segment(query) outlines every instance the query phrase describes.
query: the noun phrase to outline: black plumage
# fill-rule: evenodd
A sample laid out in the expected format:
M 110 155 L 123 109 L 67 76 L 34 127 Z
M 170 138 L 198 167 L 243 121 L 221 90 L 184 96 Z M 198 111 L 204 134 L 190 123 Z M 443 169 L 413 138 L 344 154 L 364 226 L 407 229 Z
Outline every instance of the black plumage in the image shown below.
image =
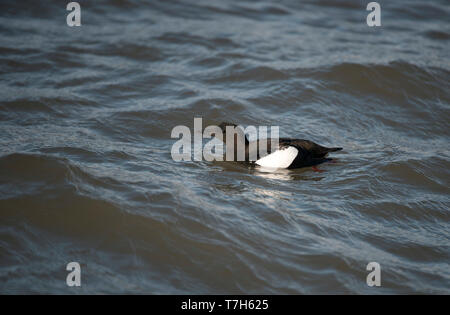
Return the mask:
M 288 138 L 279 138 L 278 147 L 273 139 L 260 139 L 250 142 L 244 134 L 242 129 L 238 128 L 235 128 L 236 132 L 234 136 L 234 160 L 238 161 L 237 150 L 237 145 L 239 141 L 244 141 L 243 146 L 245 146 L 245 162 L 256 162 L 250 158 L 256 156 L 256 160 L 257 160 L 265 156 L 260 154 L 260 146 L 264 146 L 262 151 L 270 154 L 278 150 L 282 150 L 288 147 L 293 147 L 298 150 L 298 154 L 289 166 L 288 168 L 290 169 L 317 165 L 330 160 L 327 156 L 330 152 L 334 152 L 342 150 L 342 147 L 326 147 L 309 140 Z M 219 126 L 224 134 L 222 140 L 226 143 L 226 126 L 238 127 L 235 124 L 223 122 Z M 268 150 L 264 150 L 266 146 Z M 240 136 L 237 135 L 241 132 Z

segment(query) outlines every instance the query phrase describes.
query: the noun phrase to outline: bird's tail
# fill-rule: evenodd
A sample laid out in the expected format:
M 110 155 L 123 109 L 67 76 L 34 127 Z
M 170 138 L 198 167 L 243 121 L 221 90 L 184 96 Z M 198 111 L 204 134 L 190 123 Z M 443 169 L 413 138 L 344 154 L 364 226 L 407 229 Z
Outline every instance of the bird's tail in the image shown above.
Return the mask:
M 334 147 L 332 148 L 326 148 L 328 152 L 334 152 L 339 151 L 343 149 L 342 147 Z
M 313 156 L 317 158 L 322 158 L 326 156 L 327 156 L 328 153 L 342 150 L 342 148 L 340 147 L 334 147 L 330 148 L 321 146 L 317 146 L 312 152 L 313 152 Z

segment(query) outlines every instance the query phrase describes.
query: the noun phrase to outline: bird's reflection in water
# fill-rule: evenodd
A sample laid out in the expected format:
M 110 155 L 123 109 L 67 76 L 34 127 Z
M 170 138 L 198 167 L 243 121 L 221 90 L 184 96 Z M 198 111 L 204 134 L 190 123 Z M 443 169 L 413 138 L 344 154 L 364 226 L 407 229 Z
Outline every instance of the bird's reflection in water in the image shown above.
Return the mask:
M 247 191 L 254 191 L 258 190 L 255 187 L 268 185 L 266 191 L 263 195 L 267 197 L 281 197 L 276 195 L 272 181 L 321 181 L 324 177 L 324 173 L 316 173 L 309 167 L 298 169 L 278 169 L 266 168 L 256 165 L 238 162 L 214 161 L 213 163 L 214 167 L 210 169 L 211 175 L 215 180 L 210 184 L 213 188 L 226 193 L 241 194 Z M 221 177 L 219 178 L 215 177 L 218 171 L 221 172 L 226 172 L 229 176 Z M 263 182 L 257 180 L 257 178 L 263 179 Z
M 324 178 L 322 176 L 311 176 L 311 168 L 307 167 L 306 168 L 290 170 L 291 169 L 278 169 L 268 168 L 257 166 L 251 166 L 250 169 L 252 169 L 255 175 L 268 179 L 275 180 L 281 180 L 285 181 L 296 180 L 311 180 L 318 181 Z

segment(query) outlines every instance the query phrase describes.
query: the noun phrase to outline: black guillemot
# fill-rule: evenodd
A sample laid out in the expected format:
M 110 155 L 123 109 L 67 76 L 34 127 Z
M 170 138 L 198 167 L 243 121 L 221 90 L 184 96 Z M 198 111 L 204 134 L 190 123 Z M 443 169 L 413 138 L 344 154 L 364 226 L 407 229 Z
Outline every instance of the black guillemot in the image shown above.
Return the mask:
M 318 165 L 331 159 L 326 158 L 328 153 L 342 150 L 342 147 L 333 147 L 331 148 L 325 147 L 308 140 L 287 138 L 278 138 L 278 146 L 273 139 L 260 139 L 250 142 L 246 136 L 242 134 L 242 138 L 245 143 L 245 161 L 257 164 L 263 167 L 292 169 Z M 219 126 L 223 133 L 221 139 L 226 145 L 227 133 L 227 127 L 232 127 L 238 132 L 234 134 L 235 159 L 237 162 L 237 153 L 238 133 L 243 131 L 237 124 L 223 122 Z M 263 155 L 259 152 L 262 141 L 266 149 Z M 249 158 L 253 156 L 257 158 L 254 161 Z

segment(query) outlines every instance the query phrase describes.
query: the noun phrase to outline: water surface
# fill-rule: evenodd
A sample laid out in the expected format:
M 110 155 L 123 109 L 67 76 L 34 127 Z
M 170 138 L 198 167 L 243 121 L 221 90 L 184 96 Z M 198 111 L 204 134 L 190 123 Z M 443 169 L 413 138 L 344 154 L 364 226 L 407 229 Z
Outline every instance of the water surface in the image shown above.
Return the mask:
M 379 1 L 382 9 L 382 27 L 367 27 L 367 1 L 155 1 L 80 1 L 82 27 L 67 27 L 65 1 L 1 1 L 0 13 L 0 293 L 108 293 L 287 294 L 310 293 L 450 293 L 449 136 L 449 46 L 450 32 L 448 1 Z M 324 145 L 344 147 L 342 153 L 334 154 L 335 162 L 322 165 L 320 174 L 309 168 L 269 173 L 240 164 L 220 162 L 174 162 L 170 156 L 172 128 L 178 125 L 193 127 L 193 117 L 202 117 L 205 125 L 229 121 L 245 125 L 279 125 L 281 136 L 310 139 Z M 66 264 L 77 260 L 82 267 L 82 287 L 66 287 Z M 382 268 L 382 287 L 372 289 L 366 285 L 366 265 L 375 260 Z

